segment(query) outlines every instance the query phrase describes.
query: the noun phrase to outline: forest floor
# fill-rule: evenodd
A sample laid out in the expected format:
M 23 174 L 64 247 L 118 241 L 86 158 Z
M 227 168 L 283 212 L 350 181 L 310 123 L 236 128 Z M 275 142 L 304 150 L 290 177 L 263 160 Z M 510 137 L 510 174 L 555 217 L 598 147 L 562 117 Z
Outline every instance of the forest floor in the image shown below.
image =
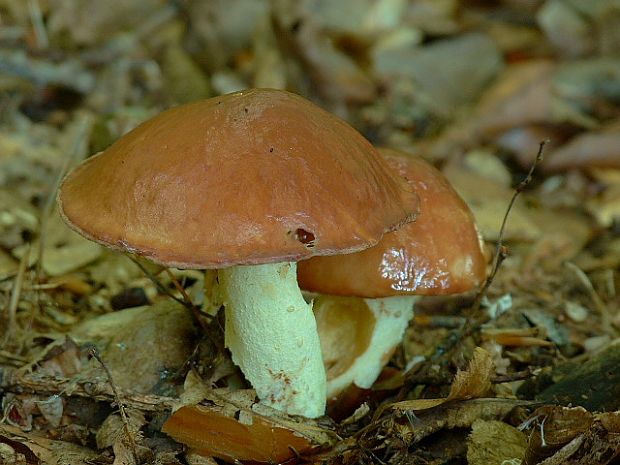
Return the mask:
M 620 5 L 617 1 L 537 0 L 472 1 L 446 0 L 217 0 L 211 1 L 119 0 L 84 2 L 77 0 L 0 0 L 0 464 L 215 464 L 224 460 L 351 464 L 608 464 L 620 457 L 620 294 L 620 55 Z M 171 106 L 251 87 L 283 88 L 300 94 L 348 121 L 376 146 L 397 148 L 423 157 L 441 170 L 472 209 L 490 254 L 500 253 L 500 266 L 478 307 L 475 294 L 422 299 L 403 342 L 373 388 L 354 392 L 346 405 L 331 406 L 330 416 L 311 421 L 256 408 L 253 393 L 223 347 L 223 317 L 199 316 L 208 336 L 199 336 L 191 312 L 170 297 L 199 304 L 204 276 L 198 271 L 156 269 L 83 239 L 66 227 L 56 209 L 56 192 L 63 175 L 80 161 L 101 150 L 142 121 Z M 163 432 L 173 410 L 197 430 L 176 442 Z M 207 422 L 221 423 L 232 437 L 210 444 L 196 437 Z M 535 161 L 543 140 L 543 161 Z M 520 184 L 534 166 L 528 185 Z

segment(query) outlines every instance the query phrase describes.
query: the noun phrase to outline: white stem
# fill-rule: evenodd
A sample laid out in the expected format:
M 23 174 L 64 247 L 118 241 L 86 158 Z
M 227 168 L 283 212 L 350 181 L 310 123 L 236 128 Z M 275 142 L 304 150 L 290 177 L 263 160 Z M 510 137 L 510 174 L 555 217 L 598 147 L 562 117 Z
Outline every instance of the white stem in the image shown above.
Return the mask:
M 388 361 L 397 345 L 401 342 L 403 336 L 413 315 L 413 309 L 415 302 L 419 297 L 415 296 L 398 296 L 389 298 L 363 299 L 375 318 L 371 339 L 366 348 L 355 360 L 346 371 L 327 381 L 327 389 L 328 399 L 337 395 L 353 383 L 360 388 L 370 388 L 377 378 Z
M 324 414 L 326 399 L 326 378 L 315 320 L 311 306 L 305 302 L 298 287 L 295 262 L 250 266 L 238 266 L 219 270 L 219 280 L 226 309 L 225 343 L 232 353 L 233 360 L 241 369 L 245 376 L 255 389 L 261 402 L 288 413 L 314 418 Z

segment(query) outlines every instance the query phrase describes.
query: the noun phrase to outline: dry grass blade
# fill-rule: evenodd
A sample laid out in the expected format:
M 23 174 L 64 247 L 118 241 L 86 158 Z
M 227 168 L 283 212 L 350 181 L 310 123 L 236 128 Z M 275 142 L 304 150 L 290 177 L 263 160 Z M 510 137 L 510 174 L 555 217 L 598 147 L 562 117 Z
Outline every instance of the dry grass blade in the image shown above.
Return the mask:
M 25 248 L 25 252 L 21 259 L 19 266 L 17 275 L 13 283 L 13 287 L 9 303 L 7 310 L 8 314 L 7 316 L 8 322 L 5 330 L 4 339 L 2 343 L 2 347 L 5 347 L 8 343 L 15 330 L 16 325 L 17 309 L 24 283 L 24 279 L 30 254 L 30 247 Z
M 39 245 L 37 253 L 37 261 L 35 282 L 40 282 L 43 264 L 45 247 L 45 232 L 47 227 L 47 223 L 50 216 L 55 205 L 57 192 L 64 176 L 71 165 L 75 162 L 79 155 L 85 153 L 85 146 L 88 141 L 88 136 L 93 124 L 91 117 L 84 117 L 81 121 L 77 131 L 72 150 L 71 156 L 67 157 L 55 181 L 54 186 L 48 197 L 44 207 L 41 213 L 40 222 L 40 236 Z
M 46 49 L 49 45 L 49 41 L 40 5 L 38 0 L 28 0 L 28 7 L 37 43 L 38 49 Z
M 612 322 L 612 317 L 609 309 L 597 292 L 585 272 L 572 262 L 566 262 L 565 266 L 573 272 L 582 286 L 587 292 L 594 306 L 601 316 L 602 320 L 602 329 L 614 337 L 617 333 Z

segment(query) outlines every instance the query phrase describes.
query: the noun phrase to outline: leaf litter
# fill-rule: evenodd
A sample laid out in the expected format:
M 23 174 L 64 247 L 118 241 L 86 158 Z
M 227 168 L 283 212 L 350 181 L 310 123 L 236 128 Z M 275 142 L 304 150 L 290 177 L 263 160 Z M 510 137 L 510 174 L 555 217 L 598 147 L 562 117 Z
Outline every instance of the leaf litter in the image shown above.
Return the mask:
M 350 2 L 239 0 L 172 2 L 141 0 L 85 3 L 74 0 L 0 1 L 0 463 L 215 464 L 226 460 L 295 463 L 403 463 L 608 464 L 620 454 L 616 374 L 620 322 L 618 293 L 620 190 L 618 142 L 620 71 L 618 59 L 620 8 L 613 0 L 585 2 L 551 0 L 494 2 L 369 0 Z M 67 230 L 52 207 L 57 183 L 68 166 L 101 149 L 145 119 L 169 106 L 251 86 L 287 88 L 310 98 L 349 121 L 376 145 L 400 148 L 422 155 L 440 167 L 474 212 L 489 251 L 501 238 L 505 257 L 477 312 L 472 310 L 476 295 L 422 299 L 404 341 L 373 388 L 352 390 L 335 417 L 312 421 L 289 417 L 256 404 L 253 393 L 223 347 L 222 316 L 217 304 L 201 312 L 205 277 L 196 271 L 164 270 L 106 251 Z M 542 140 L 548 140 L 544 163 L 511 209 L 502 238 L 499 229 L 515 187 L 529 170 Z M 204 439 L 205 423 L 230 433 L 229 443 Z M 198 336 L 198 326 L 208 329 L 205 337 Z

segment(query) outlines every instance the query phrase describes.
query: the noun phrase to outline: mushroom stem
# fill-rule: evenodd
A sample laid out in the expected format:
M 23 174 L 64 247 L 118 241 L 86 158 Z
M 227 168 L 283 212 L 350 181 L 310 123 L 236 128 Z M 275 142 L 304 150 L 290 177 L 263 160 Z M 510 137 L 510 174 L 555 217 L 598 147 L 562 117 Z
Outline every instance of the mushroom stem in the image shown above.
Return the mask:
M 372 299 L 348 297 L 320 296 L 315 302 L 315 313 L 324 354 L 328 378 L 327 385 L 327 395 L 331 400 L 353 383 L 360 388 L 370 388 L 386 365 L 403 336 L 413 315 L 413 308 L 418 296 L 400 296 Z M 346 333 L 342 333 L 343 326 L 347 328 Z
M 247 266 L 235 266 L 217 271 L 226 309 L 225 343 L 231 352 L 234 363 L 240 367 L 245 376 L 255 389 L 261 402 L 288 413 L 313 418 L 324 415 L 326 400 L 326 378 L 317 329 L 312 307 L 305 302 L 297 284 L 296 263 L 278 263 L 274 264 Z

